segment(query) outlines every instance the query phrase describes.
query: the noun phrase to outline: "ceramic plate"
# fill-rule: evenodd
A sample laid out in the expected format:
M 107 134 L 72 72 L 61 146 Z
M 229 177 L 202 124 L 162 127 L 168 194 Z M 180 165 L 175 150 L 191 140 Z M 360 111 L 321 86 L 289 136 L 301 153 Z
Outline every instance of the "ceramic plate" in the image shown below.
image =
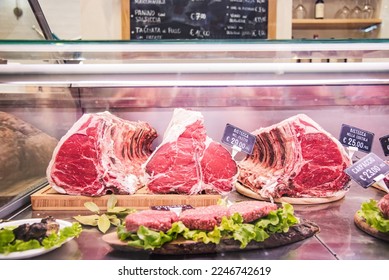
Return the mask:
M 64 244 L 68 242 L 74 238 L 68 238 L 66 241 L 59 245 L 48 249 L 42 248 L 34 249 L 18 252 L 14 252 L 4 255 L 6 254 L 0 254 L 0 260 L 3 259 L 25 259 L 30 258 L 44 254 L 49 252 L 60 247 Z M 41 222 L 42 218 L 35 218 L 31 219 L 17 220 L 8 222 L 0 223 L 0 229 L 5 227 L 14 226 L 20 226 L 18 225 L 29 223 L 27 224 L 37 223 Z M 72 223 L 65 221 L 56 219 L 56 222 L 60 225 L 60 229 L 72 226 Z

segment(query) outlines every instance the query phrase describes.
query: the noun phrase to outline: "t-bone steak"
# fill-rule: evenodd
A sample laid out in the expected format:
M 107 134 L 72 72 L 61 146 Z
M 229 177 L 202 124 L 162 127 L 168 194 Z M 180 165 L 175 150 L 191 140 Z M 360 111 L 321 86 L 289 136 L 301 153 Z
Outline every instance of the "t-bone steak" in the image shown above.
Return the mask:
M 344 148 L 337 139 L 323 129 L 315 122 L 306 115 L 299 114 L 269 127 L 259 129 L 253 132 L 256 137 L 256 142 L 252 155 L 249 155 L 239 163 L 240 170 L 239 181 L 245 186 L 266 198 L 278 198 L 283 196 L 292 197 L 330 197 L 340 190 L 344 189 L 350 179 L 343 170 L 352 163 Z
M 151 143 L 157 136 L 156 131 L 148 123 L 127 121 L 115 116 L 108 112 L 99 113 L 83 115 L 61 139 L 53 153 L 52 159 L 47 169 L 47 178 L 52 187 L 60 193 L 66 193 L 72 195 L 99 196 L 107 194 L 134 194 L 141 186 L 143 172 L 141 167 L 151 153 Z
M 174 110 L 174 113 L 170 123 L 164 135 L 162 142 L 155 150 L 145 165 L 146 177 L 146 184 L 149 190 L 153 193 L 166 193 L 197 194 L 202 192 L 211 193 L 228 193 L 233 189 L 237 179 L 237 164 L 232 158 L 230 154 L 221 144 L 214 141 L 206 135 L 203 116 L 200 112 L 178 108 Z

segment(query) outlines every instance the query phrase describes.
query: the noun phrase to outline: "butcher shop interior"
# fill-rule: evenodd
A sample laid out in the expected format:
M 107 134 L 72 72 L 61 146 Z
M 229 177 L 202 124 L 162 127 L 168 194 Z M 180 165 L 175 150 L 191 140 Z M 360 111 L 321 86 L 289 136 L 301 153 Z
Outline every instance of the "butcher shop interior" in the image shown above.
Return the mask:
M 173 1 L 95 1 L 87 0 L 53 1 L 0 1 L 0 28 L 0 259 L 65 260 L 389 260 L 389 30 L 388 1 L 275 1 L 226 1 L 229 5 L 204 1 L 182 1 L 183 7 Z M 356 16 L 355 6 L 360 6 L 361 19 Z

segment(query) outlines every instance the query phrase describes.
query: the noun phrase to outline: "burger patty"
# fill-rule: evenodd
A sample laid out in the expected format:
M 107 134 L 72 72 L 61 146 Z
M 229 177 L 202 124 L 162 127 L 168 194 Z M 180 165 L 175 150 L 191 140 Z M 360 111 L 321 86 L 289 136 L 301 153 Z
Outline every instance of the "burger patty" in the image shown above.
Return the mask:
M 170 211 L 146 210 L 144 211 L 137 212 L 127 215 L 125 221 L 125 225 L 127 230 L 131 232 L 136 232 L 141 225 L 153 230 L 157 231 L 161 231 L 165 232 L 169 230 L 174 222 L 178 221 L 178 216 L 174 213 Z
M 389 219 L 389 194 L 386 194 L 383 198 L 382 197 L 378 203 L 378 206 L 380 210 L 384 216 L 385 218 Z
M 187 227 L 192 230 L 203 230 L 210 231 L 214 229 L 214 227 L 220 225 L 223 216 L 228 217 L 228 208 L 223 206 L 213 205 L 214 206 L 200 207 L 196 208 L 187 210 L 181 213 L 180 217 L 180 221 Z
M 260 218 L 268 215 L 271 211 L 276 210 L 277 210 L 277 204 L 261 201 L 244 201 L 231 205 L 229 208 L 229 216 L 233 215 L 234 213 L 238 213 L 242 216 L 245 223 L 248 223 L 256 220 Z

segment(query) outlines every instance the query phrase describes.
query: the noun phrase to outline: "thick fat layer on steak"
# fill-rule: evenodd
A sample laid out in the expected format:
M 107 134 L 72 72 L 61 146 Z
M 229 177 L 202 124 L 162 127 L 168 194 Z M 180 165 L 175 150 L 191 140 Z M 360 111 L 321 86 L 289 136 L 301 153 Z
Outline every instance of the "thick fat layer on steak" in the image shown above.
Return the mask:
M 378 206 L 380 210 L 385 218 L 389 219 L 389 194 L 386 194 L 383 198 L 382 197 L 378 203 Z
M 199 207 L 187 210 L 181 213 L 179 220 L 187 227 L 192 230 L 203 230 L 210 231 L 214 229 L 214 227 L 220 225 L 221 221 L 223 217 L 228 217 L 228 208 L 223 206 L 217 205 L 211 205 L 213 206 Z
M 232 190 L 237 179 L 237 166 L 230 154 L 225 148 L 206 135 L 203 117 L 200 112 L 193 111 L 182 109 L 175 109 L 172 119 L 164 135 L 163 141 L 156 149 L 145 164 L 146 177 L 146 184 L 149 190 L 154 193 L 167 193 L 196 194 L 204 191 L 210 193 L 227 193 Z
M 151 153 L 151 143 L 157 136 L 156 131 L 145 122 L 133 122 L 124 120 L 115 116 L 108 112 L 99 113 L 83 115 L 61 139 L 54 152 L 50 163 L 47 169 L 47 177 L 50 184 L 56 191 L 73 195 L 99 196 L 110 193 L 121 194 L 133 194 L 138 188 L 142 186 L 140 177 L 143 176 L 142 165 Z
M 239 180 L 244 185 L 263 196 L 276 198 L 281 196 L 296 197 L 328 197 L 343 189 L 350 179 L 343 170 L 352 163 L 340 142 L 306 115 L 300 114 L 269 127 L 259 129 L 253 132 L 256 137 L 256 142 L 252 155 L 249 155 L 239 163 L 240 171 Z
M 174 222 L 178 221 L 178 216 L 174 212 L 168 211 L 148 210 L 132 213 L 126 216 L 125 221 L 125 225 L 127 230 L 131 232 L 136 232 L 141 225 L 153 230 L 157 231 L 161 231 L 165 232 L 169 230 Z
M 231 216 L 235 213 L 239 213 L 243 218 L 244 223 L 249 223 L 266 216 L 273 210 L 277 210 L 277 204 L 261 201 L 243 201 L 238 203 L 237 203 L 230 206 L 228 212 L 230 213 L 227 215 Z

